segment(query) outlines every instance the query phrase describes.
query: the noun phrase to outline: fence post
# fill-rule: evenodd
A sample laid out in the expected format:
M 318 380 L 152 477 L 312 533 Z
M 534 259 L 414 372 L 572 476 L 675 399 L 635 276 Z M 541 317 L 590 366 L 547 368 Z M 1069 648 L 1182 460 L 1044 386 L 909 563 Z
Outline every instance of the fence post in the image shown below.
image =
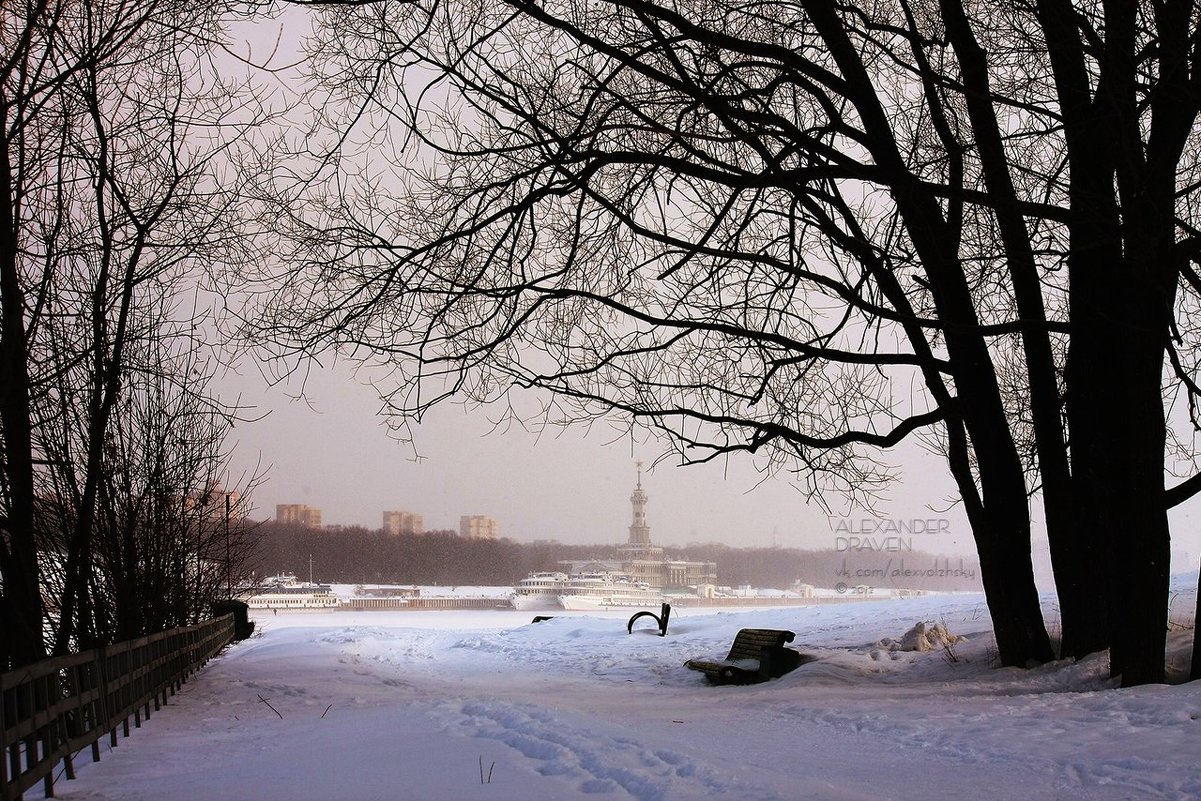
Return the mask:
M 7 695 L 5 691 L 4 674 L 0 672 L 0 801 L 10 801 L 8 768 L 9 764 L 9 750 L 7 714 Z
M 56 717 L 57 730 L 63 744 L 71 743 L 76 736 L 82 733 L 84 718 L 84 700 L 81 685 L 80 664 L 67 664 L 64 674 L 59 678 L 65 686 L 60 692 L 61 696 L 64 692 L 68 699 L 73 698 L 75 702 L 74 708 L 63 708 Z M 68 749 L 63 756 L 64 774 L 68 780 L 75 780 L 75 775 L 72 752 Z
M 104 646 L 93 650 L 92 675 L 92 683 L 97 693 L 97 697 L 93 710 L 93 717 L 92 726 L 99 732 L 103 732 L 109 725 L 109 717 L 107 697 L 107 687 L 104 677 Z M 100 758 L 99 736 L 92 743 L 92 752 L 93 762 L 98 762 Z
M 40 740 L 42 749 L 40 758 L 28 763 L 28 768 L 33 768 L 40 762 L 55 752 L 57 745 L 55 741 L 56 721 L 50 721 L 39 727 L 35 736 Z M 50 695 L 49 690 L 52 676 L 57 686 L 57 673 L 44 677 L 34 685 L 33 704 L 34 713 L 48 710 L 50 703 Z M 53 765 L 43 778 L 44 794 L 46 798 L 54 798 L 53 776 Z M 40 686 L 41 692 L 36 691 Z
M 6 738 L 6 753 L 2 756 L 10 770 L 10 779 L 14 784 L 18 782 L 21 775 L 20 754 L 20 740 L 15 738 L 10 740 Z M 19 704 L 19 685 L 10 688 L 11 694 L 6 692 L 4 706 L 10 712 L 14 724 L 20 719 Z M 9 785 L 5 785 L 5 801 L 20 797 L 20 793 L 11 793 Z M 11 697 L 11 706 L 9 701 Z

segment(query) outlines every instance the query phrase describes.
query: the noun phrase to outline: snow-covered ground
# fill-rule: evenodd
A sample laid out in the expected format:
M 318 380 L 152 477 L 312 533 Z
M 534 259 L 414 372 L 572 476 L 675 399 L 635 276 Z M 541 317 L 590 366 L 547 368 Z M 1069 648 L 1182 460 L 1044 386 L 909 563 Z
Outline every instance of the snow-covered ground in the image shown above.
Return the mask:
M 58 796 L 67 799 L 440 800 L 548 801 L 562 799 L 804 799 L 1201 799 L 1201 683 L 1115 690 L 1103 656 L 1026 671 L 996 668 L 988 616 L 978 595 L 945 595 L 843 605 L 737 611 L 685 610 L 673 615 L 666 638 L 641 630 L 625 634 L 626 613 L 566 614 L 532 625 L 529 612 L 283 613 L 258 617 L 259 633 L 218 657 L 147 723 L 98 764 L 78 758 L 78 780 L 58 783 Z M 797 632 L 795 646 L 820 658 L 779 680 L 748 687 L 715 687 L 681 665 L 688 657 L 723 656 L 739 627 L 785 628 Z M 938 622 L 967 639 L 948 651 L 894 652 L 877 644 L 885 638 L 898 640 L 918 621 Z M 1186 666 L 1191 630 L 1173 633 L 1173 665 Z M 1191 626 L 1192 595 L 1182 595 L 1173 619 Z

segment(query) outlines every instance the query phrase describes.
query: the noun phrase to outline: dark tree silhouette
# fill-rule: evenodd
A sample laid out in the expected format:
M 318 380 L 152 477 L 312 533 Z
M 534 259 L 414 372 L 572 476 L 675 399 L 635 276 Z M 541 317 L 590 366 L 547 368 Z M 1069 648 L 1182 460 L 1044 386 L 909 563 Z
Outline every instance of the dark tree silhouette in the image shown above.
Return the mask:
M 1029 499 L 1044 507 L 1063 621 L 1063 654 L 1074 656 L 1110 647 L 1112 671 L 1128 685 L 1163 680 L 1170 507 L 1198 491 L 1200 476 L 1165 489 L 1165 456 L 1194 455 L 1171 430 L 1164 397 L 1187 400 L 1187 427 L 1196 428 L 1199 226 L 1196 118 L 1201 96 L 1201 33 L 1193 1 L 1082 3 L 1052 0 L 1001 4 L 940 0 L 663 3 L 638 0 L 479 3 L 421 0 L 409 3 L 338 3 L 322 12 L 310 63 L 324 90 L 316 109 L 332 135 L 279 218 L 298 248 L 258 312 L 283 353 L 310 353 L 325 346 L 394 368 L 380 389 L 394 410 L 414 416 L 452 394 L 491 404 L 516 388 L 545 391 L 544 424 L 608 415 L 666 434 L 687 462 L 747 451 L 802 476 L 814 494 L 834 489 L 866 503 L 889 474 L 875 455 L 911 435 L 944 453 L 973 531 L 1002 661 L 1020 666 L 1052 657 L 1031 572 Z

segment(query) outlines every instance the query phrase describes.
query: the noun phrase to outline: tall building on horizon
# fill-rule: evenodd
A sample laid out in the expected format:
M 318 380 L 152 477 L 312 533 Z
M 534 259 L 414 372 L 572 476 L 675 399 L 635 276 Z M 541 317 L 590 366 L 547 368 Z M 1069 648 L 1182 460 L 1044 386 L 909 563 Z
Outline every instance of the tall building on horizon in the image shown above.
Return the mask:
M 201 509 L 206 517 L 213 518 L 224 518 L 228 512 L 231 519 L 244 519 L 248 513 L 242 502 L 239 490 L 225 490 L 220 483 L 216 482 L 204 491 L 194 491 L 187 494 L 184 498 L 184 505 L 187 510 Z
M 460 519 L 460 536 L 471 539 L 499 539 L 499 521 L 487 515 L 463 515 Z
M 638 460 L 636 485 L 629 499 L 632 509 L 632 521 L 629 527 L 627 543 L 618 546 L 618 559 L 611 562 L 606 560 L 563 561 L 559 563 L 570 572 L 601 569 L 619 571 L 655 588 L 694 589 L 707 584 L 716 584 L 717 563 L 665 559 L 663 548 L 653 545 L 646 512 L 649 496 L 642 486 L 642 462 Z
M 633 511 L 633 518 L 629 530 L 628 548 L 651 548 L 650 528 L 646 520 L 646 507 L 649 497 L 642 487 L 642 480 L 641 473 L 643 462 L 636 461 L 637 481 L 636 486 L 630 498 Z
M 632 509 L 632 521 L 628 530 L 628 540 L 626 544 L 618 547 L 619 556 L 624 562 L 639 560 L 661 560 L 663 556 L 663 549 L 652 544 L 650 527 L 647 521 L 646 509 L 649 497 L 642 485 L 642 461 L 636 461 L 637 476 L 636 485 L 629 499 Z
M 276 521 L 280 523 L 300 525 L 313 528 L 320 528 L 322 524 L 321 509 L 302 504 L 277 504 L 276 509 Z
M 424 532 L 422 515 L 400 510 L 383 512 L 383 530 L 387 533 L 393 535 L 418 535 Z

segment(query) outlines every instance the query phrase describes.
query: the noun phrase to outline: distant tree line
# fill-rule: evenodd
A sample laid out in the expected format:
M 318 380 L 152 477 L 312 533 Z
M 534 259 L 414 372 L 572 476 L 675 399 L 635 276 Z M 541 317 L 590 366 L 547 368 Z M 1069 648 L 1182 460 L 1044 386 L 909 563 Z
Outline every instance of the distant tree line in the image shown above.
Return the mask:
M 311 555 L 314 581 L 337 583 L 464 585 L 509 586 L 534 571 L 558 570 L 560 560 L 616 559 L 617 545 L 572 545 L 553 542 L 519 543 L 508 539 L 486 540 L 462 538 L 452 531 L 434 531 L 419 535 L 395 535 L 359 527 L 330 530 L 267 521 L 255 530 L 256 547 L 251 563 L 259 576 L 290 572 L 307 579 Z M 979 590 L 979 564 L 973 559 L 948 558 L 920 552 L 816 551 L 788 548 L 738 548 L 717 544 L 665 548 L 665 558 L 717 562 L 719 583 L 784 589 L 799 581 L 823 588 L 839 584 L 920 589 Z

